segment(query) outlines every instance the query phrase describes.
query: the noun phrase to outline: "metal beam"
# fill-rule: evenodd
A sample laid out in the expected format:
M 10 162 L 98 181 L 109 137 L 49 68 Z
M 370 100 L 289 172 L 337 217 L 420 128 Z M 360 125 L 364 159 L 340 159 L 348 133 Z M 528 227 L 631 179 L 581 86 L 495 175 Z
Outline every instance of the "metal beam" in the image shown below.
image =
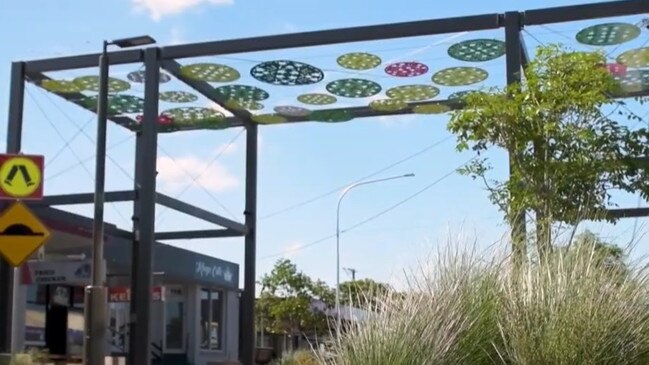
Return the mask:
M 226 228 L 234 230 L 239 232 L 245 234 L 246 230 L 246 226 L 238 222 L 231 220 L 195 206 L 171 197 L 161 193 L 156 193 L 156 202 L 167 207 L 186 214 Z
M 7 142 L 6 153 L 21 153 L 23 122 L 24 92 L 24 86 L 25 64 L 21 62 L 12 63 L 11 71 L 7 135 Z M 13 327 L 13 318 L 15 274 L 15 270 L 4 258 L 0 257 L 0 354 L 5 353 L 12 353 Z M 8 206 L 5 202 L 0 204 L 4 209 Z
M 240 237 L 245 235 L 241 232 L 230 229 L 215 229 L 211 230 L 197 230 L 179 231 L 157 232 L 155 234 L 155 240 L 167 240 L 190 239 L 220 238 L 233 237 Z
M 132 299 L 130 306 L 130 338 L 128 358 L 128 365 L 151 364 L 150 348 L 151 344 L 151 291 L 153 280 L 152 275 L 154 248 L 156 193 L 156 174 L 158 118 L 159 80 L 160 71 L 159 52 L 157 48 L 149 48 L 144 51 L 145 72 L 144 95 L 145 103 L 141 130 L 138 134 L 136 145 L 136 157 L 135 188 L 137 195 L 134 204 L 134 238 L 131 257 L 132 263 L 131 273 Z
M 258 126 L 251 122 L 246 128 L 246 162 L 245 211 L 244 210 L 246 229 L 244 259 L 244 289 L 241 298 L 240 306 L 239 349 L 239 356 L 243 365 L 255 365 L 254 354 L 256 346 L 255 307 L 256 279 L 256 251 L 257 201 L 258 147 Z
M 86 68 L 97 67 L 97 60 L 101 54 L 99 53 L 79 55 L 37 60 L 26 61 L 26 69 L 27 73 L 67 70 Z M 139 49 L 137 50 L 125 50 L 109 52 L 109 65 L 115 65 L 142 62 L 143 58 L 143 51 Z
M 649 12 L 649 1 L 645 0 L 627 0 L 625 1 L 618 1 L 588 4 L 558 7 L 530 10 L 524 12 L 524 25 L 537 25 L 566 22 L 623 16 L 634 15 L 640 15 Z
M 516 12 L 506 12 L 505 18 L 506 67 L 507 85 L 509 86 L 521 83 L 522 76 L 523 52 L 521 38 L 522 21 L 520 13 Z M 511 233 L 513 257 L 516 268 L 523 262 L 526 255 L 526 213 L 524 208 L 514 206 L 513 211 L 508 212 Z M 516 146 L 508 151 L 509 161 L 509 172 L 511 178 L 516 172 L 516 164 L 514 158 L 519 153 L 518 146 Z
M 622 208 L 620 209 L 611 209 L 607 210 L 607 213 L 610 217 L 619 219 L 624 218 L 634 218 L 645 217 L 649 216 L 649 208 Z
M 42 200 L 38 201 L 28 202 L 29 206 L 51 206 L 66 205 L 89 204 L 94 202 L 94 193 L 79 193 L 75 194 L 68 194 L 45 196 Z M 126 191 L 114 191 L 105 193 L 105 202 L 116 202 L 133 201 L 135 198 L 135 191 L 130 190 Z
M 175 77 L 189 86 L 201 94 L 205 97 L 221 106 L 223 108 L 227 110 L 243 122 L 248 121 L 252 122 L 251 118 L 252 114 L 246 109 L 237 109 L 231 108 L 226 105 L 227 100 L 220 98 L 215 89 L 208 83 L 203 81 L 190 79 L 181 73 L 181 65 L 174 60 L 166 60 L 162 62 L 162 67 Z
M 204 56 L 210 56 L 272 50 L 325 45 L 366 41 L 378 41 L 401 38 L 493 29 L 501 27 L 498 14 L 486 14 L 482 15 L 387 24 L 288 34 L 208 42 L 162 47 L 162 59 L 175 59 Z
M 523 73 L 524 73 L 530 61 L 530 57 L 529 54 L 524 37 L 521 32 L 520 38 L 521 58 L 521 64 L 523 69 Z

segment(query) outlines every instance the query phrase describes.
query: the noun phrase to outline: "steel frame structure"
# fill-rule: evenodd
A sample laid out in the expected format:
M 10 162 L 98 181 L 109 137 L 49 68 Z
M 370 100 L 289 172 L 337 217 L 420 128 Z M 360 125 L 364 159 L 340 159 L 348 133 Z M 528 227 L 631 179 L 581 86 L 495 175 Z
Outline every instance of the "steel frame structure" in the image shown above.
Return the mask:
M 458 32 L 505 29 L 507 84 L 520 81 L 523 67 L 531 60 L 521 33 L 524 27 L 528 26 L 649 13 L 649 0 L 624 0 L 610 2 L 480 15 L 278 35 L 109 52 L 109 65 L 145 63 L 145 103 L 141 130 L 137 131 L 135 181 L 134 190 L 105 193 L 106 201 L 134 201 L 132 241 L 133 245 L 132 282 L 133 289 L 129 365 L 150 364 L 149 345 L 149 314 L 152 278 L 152 250 L 154 240 L 245 236 L 244 283 L 240 314 L 240 359 L 244 365 L 253 365 L 255 342 L 254 314 L 256 262 L 257 172 L 258 126 L 252 120 L 249 111 L 229 109 L 208 83 L 186 79 L 179 71 L 179 64 L 175 59 L 337 44 L 445 34 Z M 158 107 L 158 80 L 161 67 L 210 100 L 215 102 L 233 114 L 230 119 L 233 123 L 246 129 L 245 223 L 238 223 L 156 192 L 157 125 Z M 97 67 L 100 53 L 13 63 L 11 73 L 7 153 L 21 153 L 25 82 L 37 82 L 47 78 L 44 72 Z M 155 232 L 154 218 L 156 202 L 223 227 L 223 229 L 191 231 Z M 0 353 L 11 351 L 13 271 L 4 261 L 0 259 Z M 93 202 L 94 193 L 48 196 L 39 204 L 50 206 Z M 413 113 L 411 108 L 398 112 L 377 112 L 366 107 L 347 108 L 355 118 Z M 649 216 L 649 208 L 612 210 L 611 214 L 618 217 Z M 126 117 L 110 117 L 114 121 L 120 124 L 135 122 Z M 455 101 L 440 101 L 454 108 L 462 107 Z M 619 97 L 647 96 L 648 91 Z M 305 118 L 289 118 L 290 122 L 304 122 Z M 74 103 L 75 95 L 62 96 Z M 511 222 L 518 226 L 522 222 Z

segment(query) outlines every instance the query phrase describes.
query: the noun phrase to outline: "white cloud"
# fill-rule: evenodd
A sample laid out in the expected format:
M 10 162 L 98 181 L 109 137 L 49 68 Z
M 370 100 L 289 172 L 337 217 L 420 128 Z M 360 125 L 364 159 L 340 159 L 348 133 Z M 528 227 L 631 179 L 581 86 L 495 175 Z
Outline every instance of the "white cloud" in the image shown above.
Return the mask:
M 304 244 L 301 242 L 295 242 L 286 246 L 282 252 L 284 258 L 291 258 L 296 256 L 301 250 L 302 249 Z
M 157 163 L 158 177 L 165 188 L 171 191 L 177 191 L 182 189 L 189 185 L 195 186 L 199 186 L 211 191 L 220 192 L 232 189 L 239 185 L 239 180 L 223 165 L 217 162 L 213 163 L 209 166 L 207 160 L 192 156 L 177 158 L 173 159 L 167 156 L 158 158 Z
M 143 11 L 148 12 L 149 16 L 155 21 L 159 21 L 163 16 L 179 14 L 191 8 L 196 7 L 205 3 L 215 6 L 224 5 L 230 5 L 234 3 L 234 0 L 132 0 L 133 7 L 137 11 Z

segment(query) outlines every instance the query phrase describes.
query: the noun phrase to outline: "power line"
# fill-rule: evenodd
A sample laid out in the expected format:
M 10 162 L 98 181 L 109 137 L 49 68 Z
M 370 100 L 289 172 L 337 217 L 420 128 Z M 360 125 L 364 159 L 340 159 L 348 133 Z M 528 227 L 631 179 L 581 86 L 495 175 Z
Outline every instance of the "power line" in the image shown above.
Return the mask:
M 259 220 L 263 220 L 297 209 L 315 202 L 331 195 L 345 188 L 349 185 L 355 183 L 374 177 L 390 169 L 410 160 L 423 154 L 451 139 L 454 136 L 450 135 L 440 140 L 433 143 L 407 156 L 384 167 L 370 174 L 353 181 L 337 187 L 326 192 L 316 196 L 295 204 L 260 217 Z
M 386 214 L 427 191 L 454 174 L 459 169 L 477 158 L 479 156 L 474 156 L 446 174 L 425 186 L 421 189 L 383 210 L 349 227 L 340 231 L 341 234 L 347 233 L 376 219 Z M 337 235 L 334 233 L 304 245 L 299 246 L 290 250 L 290 253 L 300 251 L 326 241 L 335 237 Z M 284 251 L 282 252 L 261 257 L 262 260 L 282 256 L 288 253 Z

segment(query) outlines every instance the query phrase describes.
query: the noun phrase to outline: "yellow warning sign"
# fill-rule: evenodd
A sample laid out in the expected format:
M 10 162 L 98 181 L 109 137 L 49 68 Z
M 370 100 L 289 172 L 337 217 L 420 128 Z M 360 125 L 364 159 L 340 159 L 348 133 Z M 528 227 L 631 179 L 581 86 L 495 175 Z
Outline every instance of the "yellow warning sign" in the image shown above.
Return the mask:
M 19 266 L 31 256 L 35 252 L 48 240 L 50 233 L 46 226 L 35 216 L 27 206 L 20 202 L 16 202 L 0 216 L 0 253 L 6 260 L 11 265 L 15 267 Z
M 38 199 L 42 198 L 43 186 L 42 188 L 43 170 L 43 156 L 13 155 L 0 155 L 0 198 L 27 199 Z

